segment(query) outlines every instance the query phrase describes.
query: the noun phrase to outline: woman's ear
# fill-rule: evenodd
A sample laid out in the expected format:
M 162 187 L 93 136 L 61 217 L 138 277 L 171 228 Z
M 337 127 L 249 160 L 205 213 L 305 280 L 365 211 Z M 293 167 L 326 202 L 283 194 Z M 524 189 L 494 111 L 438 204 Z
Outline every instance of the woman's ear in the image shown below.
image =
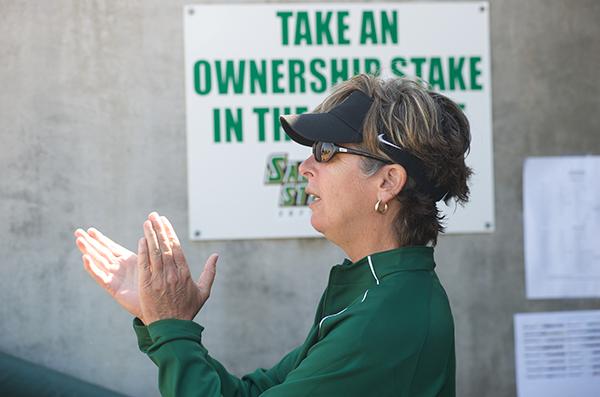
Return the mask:
M 378 198 L 384 202 L 388 202 L 398 195 L 407 182 L 408 176 L 405 169 L 400 165 L 394 164 L 384 166 L 380 169 L 381 175 Z

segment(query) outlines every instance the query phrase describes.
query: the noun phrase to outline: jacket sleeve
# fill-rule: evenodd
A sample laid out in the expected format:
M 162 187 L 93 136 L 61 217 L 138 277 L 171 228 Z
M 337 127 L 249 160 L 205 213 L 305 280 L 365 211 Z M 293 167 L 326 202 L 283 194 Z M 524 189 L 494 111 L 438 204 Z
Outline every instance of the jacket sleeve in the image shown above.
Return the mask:
M 287 354 L 280 362 L 270 369 L 258 369 L 252 373 L 239 378 L 231 374 L 216 360 L 211 357 L 201 343 L 201 334 L 203 327 L 192 321 L 170 319 L 157 321 L 146 327 L 137 317 L 134 321 L 134 329 L 136 333 L 140 350 L 148 355 L 159 368 L 159 388 L 162 396 L 245 397 L 253 397 L 282 382 L 290 371 L 300 351 L 300 347 Z

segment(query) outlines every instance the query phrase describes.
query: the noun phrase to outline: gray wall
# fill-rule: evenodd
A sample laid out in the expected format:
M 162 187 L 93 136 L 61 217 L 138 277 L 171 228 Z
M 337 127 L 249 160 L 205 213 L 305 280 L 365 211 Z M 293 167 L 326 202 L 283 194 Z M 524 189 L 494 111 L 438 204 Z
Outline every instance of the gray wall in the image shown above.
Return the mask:
M 34 361 L 133 396 L 158 396 L 155 366 L 137 350 L 130 319 L 84 272 L 71 233 L 76 227 L 94 225 L 129 247 L 135 247 L 145 215 L 153 209 L 170 216 L 182 236 L 187 230 L 187 207 L 183 72 L 182 1 L 0 1 L 0 251 L 4 259 L 0 267 L 0 350 Z M 491 1 L 491 21 L 496 232 L 488 235 L 455 235 L 442 237 L 436 252 L 439 273 L 451 298 L 456 321 L 459 396 L 515 396 L 512 314 L 516 312 L 600 308 L 599 300 L 559 300 L 529 301 L 525 299 L 522 218 L 522 166 L 525 156 L 600 153 L 600 83 L 597 74 L 600 61 L 600 3 L 595 0 L 531 1 Z M 274 364 L 283 354 L 303 340 L 331 266 L 344 255 L 323 239 L 197 243 L 183 242 L 195 276 L 209 253 L 221 252 L 217 278 L 210 301 L 196 319 L 206 327 L 204 338 L 209 351 L 236 375 Z

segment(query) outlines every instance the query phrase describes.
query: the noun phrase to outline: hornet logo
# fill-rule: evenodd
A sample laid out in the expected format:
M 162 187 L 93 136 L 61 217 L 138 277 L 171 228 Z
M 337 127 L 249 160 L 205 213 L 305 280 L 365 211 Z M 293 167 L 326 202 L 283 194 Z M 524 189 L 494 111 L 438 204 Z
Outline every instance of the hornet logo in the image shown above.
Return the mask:
M 305 191 L 307 183 L 307 179 L 300 174 L 298 170 L 301 160 L 288 160 L 288 153 L 273 153 L 267 159 L 264 180 L 264 185 L 281 185 L 278 203 L 279 207 L 294 207 L 307 206 L 315 197 L 309 196 Z

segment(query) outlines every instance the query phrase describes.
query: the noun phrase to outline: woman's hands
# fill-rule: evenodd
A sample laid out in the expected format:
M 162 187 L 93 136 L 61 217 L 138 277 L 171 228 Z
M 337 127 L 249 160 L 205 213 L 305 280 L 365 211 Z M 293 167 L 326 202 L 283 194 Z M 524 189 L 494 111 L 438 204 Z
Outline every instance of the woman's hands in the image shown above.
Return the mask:
M 138 256 L 137 261 L 139 276 L 140 302 L 144 323 L 148 325 L 155 321 L 170 318 L 189 320 L 193 319 L 209 297 L 211 289 L 216 273 L 217 254 L 212 254 L 206 262 L 198 283 L 192 281 L 189 269 L 178 239 L 168 219 L 153 212 L 144 224 L 144 237 L 138 242 Z
M 116 243 L 92 227 L 86 232 L 79 228 L 75 233 L 77 246 L 83 254 L 83 263 L 85 268 L 95 281 L 102 287 L 122 306 L 133 315 L 141 319 L 146 325 L 161 319 L 172 318 L 189 320 L 193 319 L 209 297 L 216 271 L 217 254 L 211 255 L 205 264 L 204 269 L 197 283 L 192 280 L 189 269 L 178 239 L 168 219 L 152 212 L 144 224 L 144 237 L 138 242 L 138 256 Z
M 103 288 L 122 306 L 131 314 L 142 319 L 142 314 L 138 291 L 137 260 L 137 256 L 132 252 L 111 240 L 94 228 L 90 228 L 87 232 L 81 229 L 75 230 L 76 244 L 83 255 L 82 258 L 84 267 L 96 282 Z

